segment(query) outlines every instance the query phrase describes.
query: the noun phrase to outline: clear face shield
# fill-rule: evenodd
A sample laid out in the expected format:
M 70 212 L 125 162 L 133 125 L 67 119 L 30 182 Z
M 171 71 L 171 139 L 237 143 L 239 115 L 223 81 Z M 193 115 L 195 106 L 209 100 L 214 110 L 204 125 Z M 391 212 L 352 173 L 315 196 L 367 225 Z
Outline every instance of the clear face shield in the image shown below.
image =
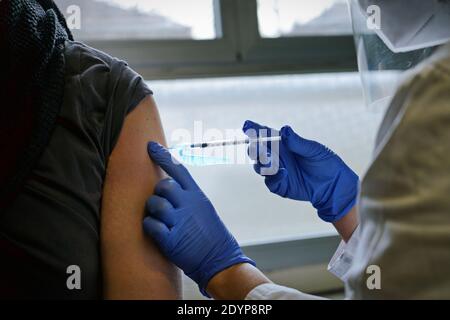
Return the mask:
M 397 50 L 380 31 L 383 31 L 383 19 L 389 19 L 392 21 L 393 15 L 384 14 L 381 6 L 373 5 L 384 1 L 349 0 L 354 34 L 358 63 L 366 104 L 371 110 L 380 111 L 384 111 L 392 98 L 401 82 L 405 72 L 413 68 L 429 56 L 435 51 L 434 47 L 427 47 L 409 51 L 405 50 Z M 402 19 L 397 17 L 396 23 L 401 23 Z M 394 2 L 402 2 L 397 0 L 388 0 Z M 391 28 L 395 31 L 402 28 Z

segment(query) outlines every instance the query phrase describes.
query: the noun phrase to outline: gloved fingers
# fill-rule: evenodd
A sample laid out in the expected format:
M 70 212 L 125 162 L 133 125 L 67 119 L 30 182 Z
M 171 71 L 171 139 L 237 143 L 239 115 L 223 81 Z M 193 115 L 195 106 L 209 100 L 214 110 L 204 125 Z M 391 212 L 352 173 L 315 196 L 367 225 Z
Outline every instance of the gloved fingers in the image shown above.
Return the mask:
M 268 169 L 270 169 L 272 165 L 272 155 L 269 153 L 264 154 L 266 155 L 261 155 L 257 160 L 253 166 L 256 173 L 260 175 L 267 175 Z
M 182 202 L 182 194 L 184 191 L 178 183 L 178 182 L 171 178 L 167 178 L 162 180 L 157 183 L 154 190 L 154 194 L 163 198 L 169 201 L 172 206 L 176 208 L 180 206 Z
M 269 127 L 261 125 L 255 122 L 248 120 L 244 122 L 243 129 L 242 129 L 244 133 L 245 134 L 251 139 L 255 139 L 259 137 L 268 137 L 277 136 L 279 135 L 279 131 Z
M 268 164 L 270 163 L 271 155 L 271 151 L 267 149 L 267 146 L 265 146 L 257 142 L 251 142 L 248 147 L 247 152 L 250 159 L 259 163 L 263 165 Z
M 249 156 L 252 160 L 261 162 L 263 164 L 267 164 L 267 154 L 270 154 L 272 147 L 272 142 L 263 142 L 257 141 L 258 138 L 262 138 L 275 136 L 279 136 L 279 131 L 259 124 L 249 120 L 244 123 L 243 129 L 244 133 L 249 137 L 250 141 L 247 151 Z M 275 143 L 279 143 L 278 141 Z
M 332 154 L 331 150 L 319 143 L 311 140 L 308 140 L 296 134 L 290 126 L 286 126 L 281 129 L 281 134 L 282 140 L 289 150 L 303 157 L 314 159 L 322 158 Z
M 166 224 L 168 228 L 172 228 L 176 223 L 176 217 L 174 208 L 170 202 L 167 199 L 154 195 L 147 200 L 146 204 L 146 208 L 149 215 L 161 221 Z
M 243 125 L 243 127 L 242 129 L 244 133 L 249 132 L 247 131 L 252 130 L 256 133 L 263 129 L 268 130 L 270 130 L 270 128 L 266 126 L 264 126 L 258 123 L 254 122 L 250 120 L 246 120 Z
M 265 179 L 265 183 L 268 189 L 273 193 L 279 194 L 280 193 L 283 182 L 287 177 L 287 170 L 283 168 L 280 168 L 277 173 L 273 175 L 267 175 Z
M 169 228 L 162 222 L 159 220 L 152 217 L 147 217 L 144 219 L 143 226 L 144 232 L 148 235 L 152 237 L 160 248 L 165 248 L 170 232 Z
M 257 161 L 258 157 L 258 144 L 254 142 L 252 142 L 248 145 L 247 152 L 247 153 L 250 159 L 254 161 Z
M 155 163 L 159 165 L 166 173 L 179 183 L 182 188 L 186 190 L 193 189 L 198 187 L 194 180 L 186 168 L 174 158 L 172 156 L 168 150 L 159 144 L 155 142 L 149 142 L 147 147 L 148 153 Z
M 264 177 L 273 176 L 277 174 L 282 168 L 274 166 L 273 167 L 270 163 L 269 165 L 263 166 L 254 165 L 254 169 L 256 173 Z

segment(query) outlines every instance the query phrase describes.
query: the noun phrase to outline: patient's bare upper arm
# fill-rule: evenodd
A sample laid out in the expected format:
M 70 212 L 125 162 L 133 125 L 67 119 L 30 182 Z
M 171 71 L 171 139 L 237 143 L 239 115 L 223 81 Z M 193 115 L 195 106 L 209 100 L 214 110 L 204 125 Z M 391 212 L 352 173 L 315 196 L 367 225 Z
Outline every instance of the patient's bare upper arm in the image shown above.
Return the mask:
M 152 164 L 147 154 L 146 147 L 148 141 L 152 140 L 164 143 L 164 136 L 157 109 L 152 97 L 147 97 L 127 116 L 118 141 L 110 157 L 103 192 L 101 227 L 101 248 L 105 298 L 134 299 L 172 299 L 180 297 L 180 283 L 178 270 L 166 260 L 151 240 L 143 234 L 142 223 L 146 199 L 152 194 L 154 186 L 164 175 L 159 168 Z

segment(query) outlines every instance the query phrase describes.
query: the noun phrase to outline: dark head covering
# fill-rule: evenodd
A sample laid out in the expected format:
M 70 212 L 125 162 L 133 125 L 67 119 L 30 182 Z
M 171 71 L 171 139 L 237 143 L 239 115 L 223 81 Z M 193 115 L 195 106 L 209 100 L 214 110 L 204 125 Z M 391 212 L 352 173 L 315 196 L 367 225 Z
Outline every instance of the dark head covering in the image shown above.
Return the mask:
M 65 41 L 73 39 L 63 16 L 53 1 L 49 0 L 1 0 L 0 5 L 0 57 L 2 64 L 0 76 L 0 212 L 14 199 L 48 142 L 54 127 L 63 99 L 65 65 L 63 53 Z

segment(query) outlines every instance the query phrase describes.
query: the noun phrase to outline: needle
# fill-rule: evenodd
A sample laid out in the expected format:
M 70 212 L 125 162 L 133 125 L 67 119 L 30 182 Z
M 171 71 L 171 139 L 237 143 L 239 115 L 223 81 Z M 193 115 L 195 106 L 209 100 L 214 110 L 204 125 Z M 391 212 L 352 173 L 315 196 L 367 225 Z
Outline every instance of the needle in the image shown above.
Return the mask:
M 281 136 L 275 136 L 271 137 L 263 137 L 252 139 L 248 138 L 244 139 L 224 140 L 218 140 L 214 141 L 197 143 L 181 145 L 175 146 L 170 149 L 190 148 L 194 149 L 195 148 L 203 148 L 225 146 L 236 145 L 249 144 L 253 142 L 258 143 L 281 141 Z

